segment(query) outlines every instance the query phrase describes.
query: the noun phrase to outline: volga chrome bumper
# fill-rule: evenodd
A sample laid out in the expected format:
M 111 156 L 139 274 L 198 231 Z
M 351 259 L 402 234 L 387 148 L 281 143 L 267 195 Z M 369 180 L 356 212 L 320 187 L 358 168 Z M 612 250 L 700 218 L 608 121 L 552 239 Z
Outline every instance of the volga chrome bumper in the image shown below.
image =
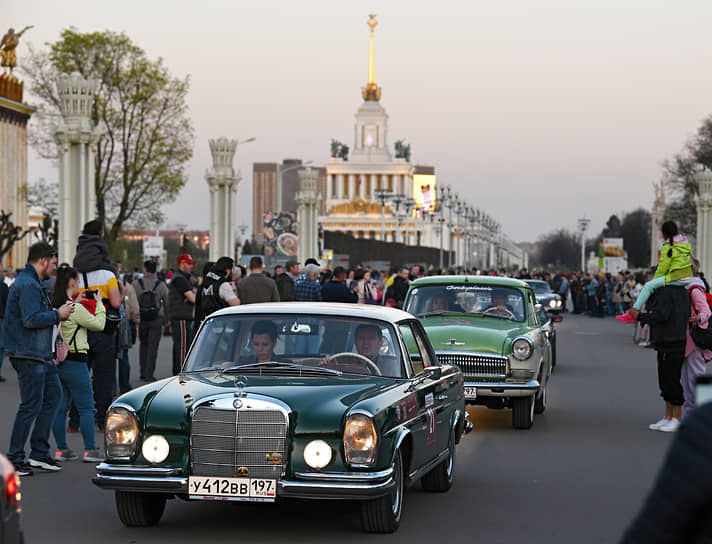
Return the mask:
M 365 500 L 379 497 L 388 494 L 394 485 L 393 468 L 377 472 L 359 473 L 295 473 L 295 480 L 279 480 L 277 497 L 312 499 L 322 499 Z M 97 466 L 97 472 L 92 482 L 100 488 L 127 491 L 173 494 L 188 494 L 188 476 L 182 474 L 182 470 L 177 468 L 164 468 L 145 466 L 140 467 L 102 463 Z
M 534 395 L 540 389 L 540 384 L 538 380 L 533 380 L 522 383 L 508 383 L 504 381 L 500 382 L 479 382 L 465 378 L 464 387 L 476 387 L 477 391 L 477 397 L 522 397 Z

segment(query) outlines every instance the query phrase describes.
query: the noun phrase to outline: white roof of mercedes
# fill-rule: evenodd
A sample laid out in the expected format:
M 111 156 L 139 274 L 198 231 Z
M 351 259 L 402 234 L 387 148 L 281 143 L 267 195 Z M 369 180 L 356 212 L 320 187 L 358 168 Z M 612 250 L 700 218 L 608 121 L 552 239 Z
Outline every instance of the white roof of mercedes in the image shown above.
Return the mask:
M 410 314 L 399 309 L 377 305 L 319 302 L 275 302 L 271 303 L 260 303 L 240 305 L 221 309 L 210 316 L 223 315 L 266 314 L 279 314 L 328 315 L 377 319 L 394 323 L 414 317 Z

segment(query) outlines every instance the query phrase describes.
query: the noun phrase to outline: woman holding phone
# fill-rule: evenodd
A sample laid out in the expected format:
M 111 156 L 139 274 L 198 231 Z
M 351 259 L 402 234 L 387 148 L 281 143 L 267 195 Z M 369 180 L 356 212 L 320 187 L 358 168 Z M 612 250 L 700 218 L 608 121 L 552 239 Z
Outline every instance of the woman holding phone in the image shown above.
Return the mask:
M 58 270 L 52 304 L 57 307 L 68 301 L 74 301 L 74 310 L 67 321 L 62 322 L 62 337 L 68 342 L 69 352 L 66 358 L 59 366 L 59 375 L 64 391 L 64 399 L 55 419 L 52 430 L 57 444 L 56 460 L 71 460 L 79 458 L 67 445 L 66 436 L 67 414 L 73 401 L 80 415 L 79 427 L 84 443 L 83 462 L 102 462 L 105 456 L 96 448 L 94 425 L 94 393 L 87 363 L 89 347 L 86 330 L 99 331 L 104 330 L 105 320 L 105 311 L 100 292 L 84 290 L 78 295 L 79 285 L 77 271 L 71 267 Z

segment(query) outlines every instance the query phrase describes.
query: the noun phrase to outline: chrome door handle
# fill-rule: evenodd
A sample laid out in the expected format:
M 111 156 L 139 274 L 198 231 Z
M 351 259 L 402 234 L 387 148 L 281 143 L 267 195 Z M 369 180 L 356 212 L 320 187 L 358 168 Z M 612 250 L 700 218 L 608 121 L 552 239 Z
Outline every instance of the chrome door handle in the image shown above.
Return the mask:
M 444 394 L 440 394 L 435 397 L 437 401 L 443 401 L 448 399 L 448 396 Z

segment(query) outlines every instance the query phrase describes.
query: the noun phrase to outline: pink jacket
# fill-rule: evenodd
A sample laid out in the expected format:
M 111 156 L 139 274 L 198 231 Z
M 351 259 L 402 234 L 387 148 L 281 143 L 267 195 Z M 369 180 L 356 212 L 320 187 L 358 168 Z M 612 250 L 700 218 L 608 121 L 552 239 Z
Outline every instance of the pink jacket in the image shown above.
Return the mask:
M 695 277 L 686 286 L 691 295 L 694 306 L 691 310 L 691 316 L 700 315 L 701 321 L 697 326 L 704 328 L 708 328 L 708 322 L 712 313 L 706 299 L 704 292 L 705 285 L 700 279 Z M 695 349 L 700 349 L 694 343 L 691 336 L 691 326 L 688 325 L 686 346 L 685 349 L 685 357 L 689 356 Z M 702 349 L 702 353 L 705 360 L 710 360 L 712 355 L 709 350 Z M 702 287 L 702 289 L 694 288 L 696 287 Z

